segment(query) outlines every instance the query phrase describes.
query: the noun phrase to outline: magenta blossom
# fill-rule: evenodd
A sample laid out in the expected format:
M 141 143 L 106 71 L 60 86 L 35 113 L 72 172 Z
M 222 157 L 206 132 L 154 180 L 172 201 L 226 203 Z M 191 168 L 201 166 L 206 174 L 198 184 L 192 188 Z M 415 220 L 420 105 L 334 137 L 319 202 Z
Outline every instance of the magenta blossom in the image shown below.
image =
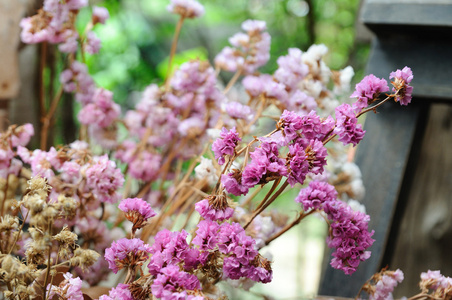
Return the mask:
M 400 103 L 400 105 L 407 105 L 411 102 L 413 87 L 409 85 L 413 78 L 413 74 L 410 68 L 406 66 L 402 70 L 398 69 L 397 71 L 390 73 L 390 79 L 395 79 L 391 82 L 394 86 L 392 90 L 395 94 L 395 101 Z
M 363 78 L 361 82 L 356 85 L 355 90 L 350 97 L 358 99 L 354 106 L 355 112 L 359 112 L 366 107 L 371 103 L 378 98 L 381 93 L 389 91 L 389 88 L 385 79 L 378 78 L 372 74 L 370 74 Z
M 135 230 L 143 227 L 151 217 L 155 216 L 156 214 L 148 203 L 144 201 L 140 198 L 128 198 L 121 201 L 119 205 L 119 209 L 125 212 L 126 218 L 134 224 L 133 227 Z
M 225 127 L 223 127 L 219 137 L 212 145 L 212 149 L 219 164 L 222 165 L 225 163 L 225 155 L 233 156 L 235 152 L 235 148 L 241 139 L 236 131 L 235 127 L 228 131 Z
M 105 249 L 105 254 L 104 256 L 108 263 L 110 268 L 115 274 L 121 269 L 129 267 L 141 266 L 149 257 L 150 250 L 150 246 L 146 244 L 140 239 L 136 238 L 132 239 L 123 238 L 113 243 L 110 248 Z
M 362 125 L 357 123 L 358 122 L 352 107 L 348 104 L 344 103 L 335 109 L 337 122 L 333 132 L 339 136 L 339 140 L 345 145 L 350 143 L 355 146 L 363 139 L 365 132 L 362 128 Z

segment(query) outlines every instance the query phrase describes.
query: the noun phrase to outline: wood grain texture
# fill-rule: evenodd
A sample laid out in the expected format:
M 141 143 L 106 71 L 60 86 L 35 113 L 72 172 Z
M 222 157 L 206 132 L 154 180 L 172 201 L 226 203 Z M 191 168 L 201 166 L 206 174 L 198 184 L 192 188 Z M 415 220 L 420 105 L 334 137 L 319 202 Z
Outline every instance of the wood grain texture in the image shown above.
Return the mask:
M 415 295 L 418 291 L 419 274 L 428 270 L 441 270 L 443 275 L 452 276 L 452 261 L 451 257 L 452 239 L 452 106 L 438 104 L 432 106 L 426 131 L 421 150 L 421 155 L 417 164 L 413 182 L 413 186 L 408 195 L 408 204 L 404 216 L 396 216 L 403 219 L 395 241 L 395 250 L 389 265 L 392 269 L 399 268 L 405 272 L 405 279 L 395 292 L 397 297 Z

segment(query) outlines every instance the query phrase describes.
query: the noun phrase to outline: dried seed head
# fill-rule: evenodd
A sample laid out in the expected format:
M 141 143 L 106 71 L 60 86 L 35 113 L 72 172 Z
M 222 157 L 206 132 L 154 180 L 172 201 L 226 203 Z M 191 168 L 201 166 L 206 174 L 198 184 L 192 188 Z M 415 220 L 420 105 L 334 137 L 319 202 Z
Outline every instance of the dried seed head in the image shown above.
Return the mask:
M 61 232 L 54 236 L 53 239 L 57 240 L 60 244 L 60 246 L 66 247 L 70 247 L 74 248 L 75 246 L 75 242 L 76 242 L 78 238 L 77 234 L 74 233 L 69 230 L 67 226 L 65 226 L 61 231 Z
M 88 249 L 77 248 L 74 252 L 74 256 L 70 259 L 70 262 L 72 266 L 78 266 L 83 270 L 87 269 L 88 267 L 92 265 L 97 261 L 100 256 L 96 251 Z
M 14 230 L 17 230 L 19 225 L 19 219 L 10 215 L 6 215 L 0 218 L 0 232 L 6 232 Z
M 47 179 L 40 176 L 34 176 L 36 177 L 32 177 L 27 183 L 28 183 L 28 187 L 30 191 L 31 192 L 35 192 L 44 191 L 48 193 L 51 189 L 51 186 L 47 184 Z

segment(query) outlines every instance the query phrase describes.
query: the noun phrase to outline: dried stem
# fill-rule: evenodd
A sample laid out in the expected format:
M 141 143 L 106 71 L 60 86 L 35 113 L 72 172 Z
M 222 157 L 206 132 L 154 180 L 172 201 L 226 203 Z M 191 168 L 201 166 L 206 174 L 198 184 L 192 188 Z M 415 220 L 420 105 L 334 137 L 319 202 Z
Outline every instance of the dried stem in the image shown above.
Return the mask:
M 5 203 L 7 200 L 7 194 L 9 186 L 9 174 L 7 174 L 6 179 L 4 190 L 4 194 L 3 199 L 1 206 L 1 214 L 0 216 L 4 216 L 4 209 Z
M 176 52 L 178 40 L 181 30 L 184 20 L 184 16 L 181 15 L 180 19 L 179 19 L 175 29 L 175 33 L 173 38 L 169 59 L 167 73 L 167 77 L 165 83 L 165 91 L 168 91 L 169 87 L 169 84 L 171 76 L 173 59 Z
M 51 127 L 51 120 L 54 115 L 60 100 L 61 100 L 62 95 L 63 91 L 63 86 L 61 85 L 57 93 L 52 101 L 51 105 L 48 112 L 42 120 L 41 137 L 41 150 L 46 150 L 47 146 L 47 144 L 48 132 Z
M 279 184 L 281 180 L 281 177 L 280 177 L 276 180 L 275 180 L 271 188 L 267 193 L 264 198 L 255 210 L 255 211 L 259 210 L 262 206 L 266 204 L 266 202 L 270 196 L 274 191 Z
M 299 224 L 304 218 L 313 213 L 317 211 L 314 210 L 309 211 L 311 212 L 306 213 L 302 212 L 303 213 L 300 213 L 299 217 L 294 220 L 294 221 L 288 224 L 281 230 L 277 233 L 265 241 L 265 245 L 267 245 L 274 240 L 278 238 L 293 227 Z
M 223 94 L 227 94 L 227 93 L 233 86 L 242 74 L 242 70 L 240 69 L 239 68 L 228 83 L 224 90 L 223 89 Z
M 263 205 L 260 209 L 255 212 L 251 218 L 243 228 L 246 229 L 257 216 L 264 210 L 273 202 L 274 202 L 277 197 L 282 193 L 289 184 L 288 184 L 287 180 L 286 180 L 275 194 L 267 201 L 265 205 Z

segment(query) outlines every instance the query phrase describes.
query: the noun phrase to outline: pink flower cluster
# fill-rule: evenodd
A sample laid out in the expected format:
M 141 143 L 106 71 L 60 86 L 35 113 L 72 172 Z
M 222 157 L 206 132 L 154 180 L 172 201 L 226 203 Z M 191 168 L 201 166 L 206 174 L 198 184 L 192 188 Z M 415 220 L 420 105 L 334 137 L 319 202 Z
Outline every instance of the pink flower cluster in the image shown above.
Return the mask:
M 109 291 L 109 295 L 104 295 L 100 296 L 99 300 L 133 300 L 132 294 L 131 293 L 129 289 L 129 285 L 127 284 L 122 284 L 120 283 L 114 288 Z
M 7 132 L 0 134 L 0 178 L 6 178 L 10 174 L 18 175 L 23 165 L 21 161 L 15 158 L 14 159 L 15 153 L 14 148 L 18 149 L 23 147 L 27 145 L 31 138 L 34 134 L 34 127 L 28 123 L 18 127 L 12 126 L 9 128 Z
M 225 156 L 228 155 L 231 157 L 234 155 L 236 146 L 241 139 L 238 134 L 235 127 L 228 131 L 224 126 L 221 131 L 220 136 L 212 145 L 212 150 L 215 155 L 215 159 L 217 159 L 219 164 L 222 165 L 225 163 Z
M 233 47 L 226 46 L 215 58 L 215 65 L 220 68 L 231 72 L 235 72 L 239 70 L 247 74 L 252 74 L 260 67 L 266 64 L 270 57 L 270 43 L 271 37 L 266 31 L 266 24 L 264 21 L 252 20 L 248 20 L 242 23 L 242 29 L 247 33 L 237 33 L 228 40 Z
M 167 10 L 172 13 L 181 15 L 182 17 L 187 18 L 194 18 L 201 17 L 204 13 L 204 8 L 198 1 L 194 0 L 171 0 L 171 3 L 167 6 Z
M 39 11 L 37 15 L 22 19 L 20 25 L 22 27 L 21 38 L 24 43 L 33 44 L 43 42 L 48 42 L 54 44 L 59 44 L 59 51 L 67 53 L 73 53 L 77 52 L 79 36 L 74 24 L 75 18 L 79 10 L 88 5 L 88 0 L 70 0 L 66 1 L 52 0 L 44 0 L 43 9 Z M 100 46 L 100 40 L 93 31 L 89 31 L 86 36 L 85 49 L 89 54 L 98 53 Z M 108 12 L 105 8 L 95 7 L 92 14 L 93 24 L 100 23 L 104 23 L 109 16 Z
M 84 106 L 80 111 L 78 115 L 78 118 L 81 123 L 85 125 L 95 125 L 99 127 L 104 128 L 112 125 L 115 120 L 119 117 L 120 111 L 120 106 L 112 100 L 113 94 L 112 92 L 101 88 L 97 88 L 94 93 L 92 101 Z
M 124 177 L 120 170 L 116 166 L 115 162 L 111 161 L 106 154 L 104 156 L 93 158 L 93 163 L 84 168 L 84 172 L 86 176 L 86 187 L 102 202 L 114 203 L 118 201 L 120 196 L 117 191 L 124 184 Z
M 156 214 L 149 204 L 140 198 L 127 198 L 122 200 L 118 207 L 118 208 L 124 212 L 126 217 L 129 221 L 133 223 L 132 233 L 137 229 L 144 227 L 150 218 L 155 216 Z
M 218 195 L 216 196 L 210 196 L 206 199 L 204 199 L 196 203 L 195 210 L 205 219 L 213 221 L 221 221 L 226 220 L 231 218 L 234 212 L 233 208 L 229 206 L 226 195 Z
M 448 277 L 442 275 L 439 270 L 433 271 L 429 270 L 426 272 L 421 273 L 421 281 L 419 284 L 421 288 L 424 292 L 433 291 L 435 295 L 443 296 L 447 295 L 450 297 L 452 294 L 452 278 Z
M 211 252 L 216 250 L 225 255 L 223 266 L 223 273 L 225 277 L 232 279 L 239 279 L 243 277 L 249 278 L 255 281 L 266 283 L 271 281 L 272 275 L 272 271 L 267 261 L 259 256 L 255 246 L 255 242 L 251 237 L 247 236 L 244 229 L 237 223 L 226 223 L 219 224 L 213 221 L 205 220 L 198 223 L 198 229 L 196 232 L 196 236 L 193 240 L 193 244 L 199 246 L 200 250 Z
M 375 289 L 374 293 L 369 295 L 369 300 L 392 300 L 393 298 L 392 293 L 394 289 L 397 285 L 403 281 L 404 277 L 403 273 L 399 268 L 395 271 L 384 271 L 382 276 L 380 280 L 375 284 Z
M 132 266 L 139 266 L 143 264 L 149 257 L 150 249 L 149 245 L 146 244 L 140 239 L 135 238 L 133 239 L 122 238 L 111 244 L 111 247 L 106 249 L 104 257 L 108 263 L 111 270 L 116 274 L 120 270 L 127 267 Z
M 37 15 L 22 19 L 20 26 L 22 27 L 21 38 L 24 43 L 34 44 L 46 41 L 55 44 L 60 44 L 58 49 L 62 52 L 73 53 L 77 50 L 78 43 L 77 40 L 79 36 L 74 27 L 73 20 L 73 16 L 80 8 L 87 6 L 88 2 L 87 0 L 71 0 L 63 2 L 56 0 L 45 0 L 43 8 Z
M 176 299 L 199 300 L 203 300 L 205 297 L 190 295 L 189 292 L 201 289 L 200 283 L 196 275 L 190 274 L 180 270 L 177 265 L 168 265 L 160 270 L 152 284 L 151 288 L 153 296 L 163 299 Z
M 408 105 L 411 101 L 413 88 L 410 84 L 413 78 L 413 74 L 411 69 L 406 66 L 401 70 L 399 69 L 394 72 L 390 72 L 390 79 L 393 79 L 392 83 L 394 87 L 393 87 L 392 91 L 396 94 L 395 98 L 396 102 L 398 102 L 402 105 Z
M 65 92 L 75 92 L 75 99 L 83 105 L 86 105 L 93 102 L 93 98 L 96 91 L 96 87 L 94 81 L 88 73 L 88 69 L 86 65 L 75 60 L 71 65 L 69 69 L 64 70 L 60 75 L 60 81 L 63 85 Z
M 363 139 L 365 132 L 362 128 L 362 125 L 358 123 L 353 107 L 348 104 L 344 103 L 339 106 L 335 109 L 336 113 L 336 126 L 333 132 L 339 136 L 339 141 L 341 141 L 344 145 L 351 144 L 355 146 Z
M 83 300 L 84 298 L 82 290 L 81 291 L 82 285 L 82 280 L 76 276 L 74 279 L 72 273 L 66 273 L 62 275 L 64 276 L 64 280 L 57 286 L 49 284 L 47 287 L 48 299 L 53 299 L 54 296 L 59 296 L 56 298 L 60 298 L 70 300 Z
M 370 251 L 366 251 L 375 241 L 371 238 L 375 231 L 368 232 L 368 228 L 369 216 L 358 211 L 354 211 L 345 203 L 337 199 L 337 193 L 334 187 L 324 182 L 311 181 L 308 187 L 301 190 L 295 201 L 301 203 L 305 211 L 313 209 L 318 210 L 323 210 L 330 221 L 330 235 L 327 239 L 328 246 L 335 249 L 332 255 L 331 267 L 343 270 L 345 274 L 351 274 L 355 272 L 360 262 L 370 258 Z
M 279 146 L 274 142 L 266 142 L 262 142 L 260 147 L 256 148 L 250 155 L 252 161 L 248 164 L 246 166 L 242 174 L 242 184 L 250 188 L 260 183 L 268 182 L 276 177 L 287 175 L 287 169 L 285 165 L 285 160 L 279 156 Z
M 377 99 L 381 93 L 389 91 L 389 88 L 386 80 L 378 78 L 372 74 L 371 74 L 364 77 L 361 82 L 356 85 L 355 90 L 350 97 L 359 99 L 354 104 L 353 110 L 358 113 L 364 108 Z

